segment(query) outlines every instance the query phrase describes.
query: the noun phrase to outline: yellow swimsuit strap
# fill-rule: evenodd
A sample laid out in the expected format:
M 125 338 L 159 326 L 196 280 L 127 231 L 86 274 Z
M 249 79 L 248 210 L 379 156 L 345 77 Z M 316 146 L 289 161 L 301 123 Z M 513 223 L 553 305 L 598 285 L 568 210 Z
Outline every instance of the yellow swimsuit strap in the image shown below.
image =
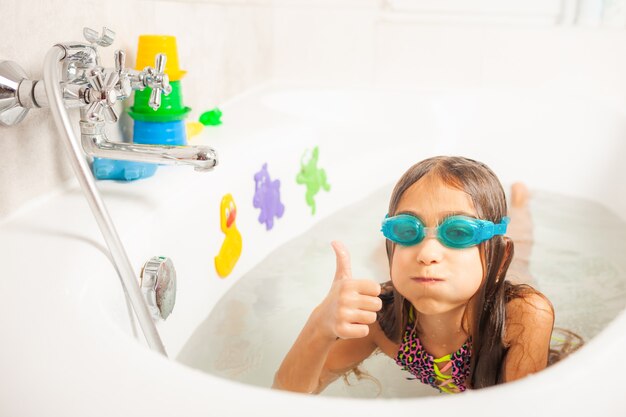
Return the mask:
M 438 364 L 442 362 L 448 362 L 444 367 L 444 371 L 448 369 L 451 365 L 451 354 L 449 354 L 439 358 L 433 359 L 433 369 L 436 375 L 436 379 L 443 383 L 437 386 L 444 392 L 449 393 L 456 393 L 460 390 L 457 385 L 453 383 L 452 375 L 443 374 Z

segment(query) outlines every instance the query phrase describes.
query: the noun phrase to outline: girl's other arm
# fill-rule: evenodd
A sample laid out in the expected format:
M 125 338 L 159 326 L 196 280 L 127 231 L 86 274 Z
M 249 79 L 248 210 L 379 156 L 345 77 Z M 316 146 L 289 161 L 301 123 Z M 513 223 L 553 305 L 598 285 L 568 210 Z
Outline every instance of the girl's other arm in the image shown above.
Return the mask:
M 382 300 L 378 296 L 381 290 L 380 285 L 373 281 L 352 279 L 349 255 L 345 247 L 340 242 L 332 242 L 337 258 L 337 270 L 329 293 L 319 306 L 314 310 L 294 344 L 287 354 L 275 376 L 273 387 L 293 391 L 312 393 L 320 392 L 326 385 L 370 355 L 377 345 L 369 326 L 376 323 L 376 313 L 382 306 Z
M 332 382 L 370 356 L 377 346 L 373 337 L 375 332 L 371 332 L 363 338 L 339 340 L 329 339 L 323 336 L 316 328 L 314 316 L 317 312 L 314 312 L 285 358 L 275 376 L 273 388 L 282 389 L 291 391 L 317 394 L 322 391 Z
M 554 312 L 551 304 L 545 297 L 538 293 L 533 293 L 510 301 L 507 305 L 506 310 L 507 317 L 506 324 L 505 342 L 509 347 L 503 366 L 504 378 L 505 382 L 516 380 L 547 367 L 550 344 L 550 340 L 554 322 Z

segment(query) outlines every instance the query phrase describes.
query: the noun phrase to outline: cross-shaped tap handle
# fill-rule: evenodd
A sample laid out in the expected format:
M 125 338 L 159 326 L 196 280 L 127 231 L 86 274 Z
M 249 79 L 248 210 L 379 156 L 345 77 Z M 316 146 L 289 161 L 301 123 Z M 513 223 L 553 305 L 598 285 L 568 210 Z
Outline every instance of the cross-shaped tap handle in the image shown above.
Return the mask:
M 168 76 L 164 72 L 167 58 L 165 54 L 157 54 L 155 61 L 155 69 L 147 68 L 147 70 L 150 76 L 148 80 L 148 86 L 152 88 L 152 90 L 149 101 L 149 106 L 156 111 L 161 105 L 161 95 L 162 91 L 166 96 L 171 92 L 171 88 Z
M 96 67 L 90 71 L 87 77 L 90 87 L 85 97 L 89 106 L 87 109 L 87 116 L 91 121 L 99 121 L 104 114 L 104 119 L 110 122 L 117 122 L 118 117 L 113 107 L 117 99 L 117 93 L 115 90 L 118 80 L 118 74 L 115 72 L 104 73 L 102 67 Z
M 118 94 L 121 98 L 125 98 L 130 96 L 132 92 L 131 82 L 125 71 L 125 52 L 121 50 L 115 50 L 114 57 L 115 71 L 118 75 L 119 79 L 118 84 Z

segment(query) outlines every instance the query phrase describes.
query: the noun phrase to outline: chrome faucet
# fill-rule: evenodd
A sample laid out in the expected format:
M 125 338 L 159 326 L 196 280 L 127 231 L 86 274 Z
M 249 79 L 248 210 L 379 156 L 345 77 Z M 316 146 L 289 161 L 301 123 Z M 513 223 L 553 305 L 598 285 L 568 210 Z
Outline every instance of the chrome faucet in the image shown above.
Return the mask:
M 95 157 L 165 164 L 180 164 L 193 166 L 196 171 L 211 171 L 217 164 L 217 153 L 209 146 L 179 146 L 147 145 L 113 142 L 107 139 L 105 126 L 107 122 L 114 123 L 118 121 L 118 116 L 114 108 L 115 102 L 129 98 L 133 90 L 142 90 L 148 87 L 152 89 L 149 106 L 155 110 L 161 106 L 161 94 L 168 95 L 171 91 L 168 77 L 164 72 L 167 57 L 163 54 L 158 54 L 155 59 L 155 68 L 147 67 L 141 71 L 125 68 L 125 53 L 120 50 L 115 51 L 115 68 L 109 69 L 101 67 L 98 47 L 106 47 L 112 45 L 115 33 L 104 27 L 102 34 L 90 28 L 84 28 L 83 34 L 88 43 L 73 42 L 55 45 L 62 49 L 60 81 L 63 103 L 66 108 L 80 107 L 80 119 L 81 143 L 85 154 Z M 49 103 L 43 80 L 28 80 L 24 71 L 15 63 L 3 60 L 0 64 L 0 123 L 11 125 L 22 120 L 30 108 L 48 107 Z
M 161 94 L 168 94 L 171 90 L 167 76 L 164 72 L 166 56 L 161 54 L 157 55 L 155 68 L 146 67 L 142 72 L 125 68 L 125 56 L 123 52 L 115 51 L 115 69 L 105 69 L 99 64 L 98 46 L 106 47 L 112 44 L 115 33 L 104 27 L 102 34 L 86 27 L 83 33 L 89 44 L 77 42 L 53 45 L 45 57 L 43 71 L 43 80 L 30 80 L 22 68 L 12 61 L 0 61 L 0 124 L 10 126 L 22 121 L 30 108 L 49 107 L 72 168 L 87 200 L 109 249 L 113 264 L 148 344 L 155 351 L 167 356 L 165 348 L 141 293 L 135 273 L 99 191 L 85 157 L 85 153 L 92 156 L 164 164 L 184 164 L 193 166 L 197 171 L 210 171 L 217 165 L 217 156 L 212 148 L 204 146 L 170 146 L 117 143 L 108 140 L 105 131 L 105 122 L 117 122 L 118 116 L 113 107 L 117 101 L 127 99 L 134 89 L 152 88 L 149 105 L 156 110 L 160 105 Z M 76 138 L 74 127 L 66 109 L 79 106 L 81 141 Z

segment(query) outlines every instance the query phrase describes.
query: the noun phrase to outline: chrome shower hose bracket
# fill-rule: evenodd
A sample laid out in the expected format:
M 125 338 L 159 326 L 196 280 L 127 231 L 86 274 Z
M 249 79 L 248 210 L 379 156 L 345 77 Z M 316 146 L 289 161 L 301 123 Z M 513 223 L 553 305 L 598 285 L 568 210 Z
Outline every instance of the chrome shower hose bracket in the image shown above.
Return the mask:
M 173 263 L 169 258 L 161 256 L 155 256 L 146 262 L 143 267 L 141 273 L 141 289 L 144 299 L 153 318 L 157 320 L 161 319 L 166 320 L 173 310 L 176 298 L 176 272 Z

